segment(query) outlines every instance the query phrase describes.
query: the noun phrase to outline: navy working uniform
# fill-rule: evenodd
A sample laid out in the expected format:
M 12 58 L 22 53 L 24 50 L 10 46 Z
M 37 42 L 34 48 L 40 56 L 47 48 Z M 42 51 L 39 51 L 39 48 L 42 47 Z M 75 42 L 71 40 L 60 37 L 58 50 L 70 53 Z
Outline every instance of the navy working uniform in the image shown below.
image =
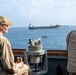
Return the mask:
M 76 75 L 76 30 L 74 30 L 70 32 L 67 36 L 66 40 L 67 44 L 68 56 L 68 57 L 67 70 L 69 74 L 70 75 Z
M 12 23 L 8 21 L 8 19 L 6 17 L 0 16 L 0 75 L 28 75 L 29 66 L 28 68 L 28 66 L 24 64 L 23 67 L 19 67 L 18 63 L 14 63 L 14 56 L 12 50 L 11 45 L 8 39 L 1 34 L 7 33 L 8 29 L 8 25 L 9 27 Z

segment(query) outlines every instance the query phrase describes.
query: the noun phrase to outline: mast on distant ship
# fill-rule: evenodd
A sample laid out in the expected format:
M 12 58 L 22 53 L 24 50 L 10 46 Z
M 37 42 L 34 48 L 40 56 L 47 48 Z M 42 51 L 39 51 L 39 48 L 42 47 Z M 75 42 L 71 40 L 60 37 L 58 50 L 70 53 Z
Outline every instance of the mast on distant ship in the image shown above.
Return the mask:
M 29 27 L 33 27 L 35 26 L 30 23 L 29 24 Z
M 30 28 L 32 26 L 30 22 L 29 25 Z

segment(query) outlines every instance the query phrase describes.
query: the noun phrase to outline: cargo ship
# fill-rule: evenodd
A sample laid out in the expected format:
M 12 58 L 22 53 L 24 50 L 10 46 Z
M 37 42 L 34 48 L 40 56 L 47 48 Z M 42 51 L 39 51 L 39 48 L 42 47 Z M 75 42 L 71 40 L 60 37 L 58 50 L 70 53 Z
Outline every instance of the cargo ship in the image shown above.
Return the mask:
M 53 29 L 61 27 L 59 26 L 61 25 L 56 25 L 44 26 L 37 26 L 31 25 L 31 22 L 29 25 L 29 29 Z

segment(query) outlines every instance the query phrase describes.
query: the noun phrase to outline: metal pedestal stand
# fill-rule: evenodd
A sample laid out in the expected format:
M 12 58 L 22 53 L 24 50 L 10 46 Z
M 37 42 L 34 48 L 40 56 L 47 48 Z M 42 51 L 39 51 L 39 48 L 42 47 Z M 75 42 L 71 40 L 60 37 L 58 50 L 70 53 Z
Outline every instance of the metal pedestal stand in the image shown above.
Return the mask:
M 39 75 L 46 74 L 48 70 L 48 65 L 47 54 L 47 50 L 42 50 L 41 52 L 39 51 L 40 52 L 36 51 L 30 51 L 26 52 L 28 53 L 28 60 L 31 71 L 31 75 Z M 31 62 L 32 58 L 33 57 L 40 57 L 40 62 L 36 63 L 32 62 L 34 63 Z

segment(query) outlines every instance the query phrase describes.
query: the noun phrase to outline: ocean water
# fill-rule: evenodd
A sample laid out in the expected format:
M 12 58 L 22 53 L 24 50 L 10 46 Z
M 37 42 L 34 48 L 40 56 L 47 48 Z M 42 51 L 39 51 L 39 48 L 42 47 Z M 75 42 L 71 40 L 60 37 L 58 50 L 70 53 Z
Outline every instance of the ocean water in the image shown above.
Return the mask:
M 29 43 L 28 45 L 29 39 L 32 39 L 41 38 L 41 42 L 43 46 L 44 49 L 55 49 L 53 50 L 58 49 L 62 49 L 66 50 L 66 45 L 67 47 L 66 42 L 66 37 L 68 33 L 72 30 L 76 30 L 76 26 L 68 26 L 64 27 L 60 27 L 56 29 L 42 29 L 30 30 L 26 27 L 13 27 L 9 28 L 9 32 L 6 34 L 3 35 L 8 38 L 11 43 L 12 48 L 20 49 L 18 48 L 23 49 L 28 49 Z M 42 36 L 43 36 L 45 35 L 48 37 L 46 38 L 42 38 Z

